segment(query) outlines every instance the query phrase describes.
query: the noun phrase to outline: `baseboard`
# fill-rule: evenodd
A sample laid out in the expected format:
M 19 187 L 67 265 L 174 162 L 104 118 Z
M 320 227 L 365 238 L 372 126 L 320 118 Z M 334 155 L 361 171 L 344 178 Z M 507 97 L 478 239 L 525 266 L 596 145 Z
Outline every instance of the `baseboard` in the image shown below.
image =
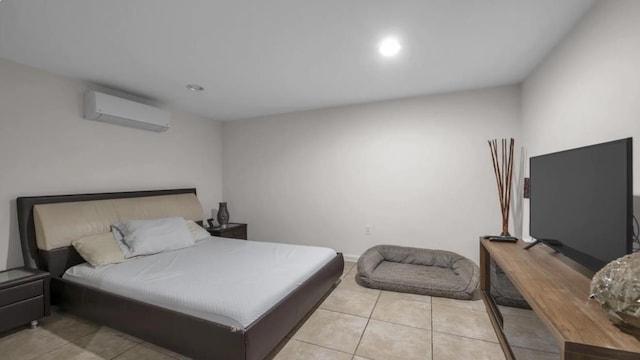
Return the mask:
M 360 256 L 358 255 L 351 255 L 343 254 L 343 257 L 345 261 L 352 262 L 357 262 Z

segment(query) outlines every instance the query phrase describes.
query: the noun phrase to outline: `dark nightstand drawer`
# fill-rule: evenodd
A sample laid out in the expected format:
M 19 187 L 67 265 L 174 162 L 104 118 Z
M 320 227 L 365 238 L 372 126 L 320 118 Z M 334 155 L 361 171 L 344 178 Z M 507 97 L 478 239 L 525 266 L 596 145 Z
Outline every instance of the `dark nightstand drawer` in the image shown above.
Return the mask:
M 242 239 L 245 240 L 247 239 L 247 224 L 239 223 L 231 223 L 224 227 L 219 226 L 207 229 L 209 233 L 213 236 L 228 238 Z
M 31 282 L 24 284 L 15 286 L 1 290 L 0 291 L 0 307 L 18 302 L 27 299 L 37 296 L 43 295 L 43 280 L 39 280 Z
M 239 229 L 234 229 L 227 231 L 223 232 L 221 235 L 222 237 L 231 238 L 242 239 L 246 239 L 246 229 L 242 228 L 237 228 Z
M 45 315 L 44 302 L 43 295 L 9 305 L 0 307 L 0 319 L 3 319 L 0 323 L 0 332 L 2 332 L 13 328 L 18 325 L 27 324 L 34 320 L 38 320 Z

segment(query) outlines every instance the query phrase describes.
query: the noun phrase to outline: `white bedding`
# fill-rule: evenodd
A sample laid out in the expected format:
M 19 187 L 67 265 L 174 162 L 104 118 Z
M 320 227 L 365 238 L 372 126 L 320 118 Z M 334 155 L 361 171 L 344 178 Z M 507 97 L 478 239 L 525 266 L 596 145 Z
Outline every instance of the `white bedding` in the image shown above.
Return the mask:
M 336 252 L 328 248 L 240 240 L 212 237 L 198 242 L 196 246 L 134 259 L 118 264 L 109 265 L 96 269 L 85 263 L 72 267 L 63 275 L 64 279 L 79 283 L 230 326 L 241 328 L 247 327 L 320 268 L 336 256 Z

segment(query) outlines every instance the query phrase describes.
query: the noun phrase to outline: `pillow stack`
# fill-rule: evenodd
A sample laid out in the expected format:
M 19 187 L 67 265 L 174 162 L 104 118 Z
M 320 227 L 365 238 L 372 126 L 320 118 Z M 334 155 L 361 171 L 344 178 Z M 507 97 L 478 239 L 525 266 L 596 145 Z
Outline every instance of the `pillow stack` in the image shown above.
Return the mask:
M 149 220 L 137 220 L 127 221 L 112 225 L 110 233 L 88 236 L 72 242 L 73 246 L 84 259 L 94 267 L 117 263 L 139 256 L 150 255 L 179 249 L 195 245 L 195 242 L 210 237 L 209 233 L 193 221 L 186 221 L 182 218 L 165 218 Z
M 175 250 L 195 245 L 195 241 L 191 235 L 184 219 L 180 218 L 161 218 L 163 219 L 145 220 L 138 220 L 123 222 L 118 224 L 112 225 L 112 231 L 117 240 L 126 245 L 125 258 L 131 258 L 137 256 L 150 255 L 167 251 Z

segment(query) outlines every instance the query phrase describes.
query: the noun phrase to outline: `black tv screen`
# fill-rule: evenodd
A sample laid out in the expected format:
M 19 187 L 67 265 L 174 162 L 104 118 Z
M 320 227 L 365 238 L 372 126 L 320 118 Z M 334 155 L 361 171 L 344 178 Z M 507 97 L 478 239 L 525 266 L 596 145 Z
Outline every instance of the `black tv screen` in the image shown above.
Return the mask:
M 530 235 L 538 240 L 556 242 L 556 245 L 547 244 L 595 272 L 608 263 L 632 251 L 633 214 L 632 163 L 632 138 L 619 140 L 530 158 Z

